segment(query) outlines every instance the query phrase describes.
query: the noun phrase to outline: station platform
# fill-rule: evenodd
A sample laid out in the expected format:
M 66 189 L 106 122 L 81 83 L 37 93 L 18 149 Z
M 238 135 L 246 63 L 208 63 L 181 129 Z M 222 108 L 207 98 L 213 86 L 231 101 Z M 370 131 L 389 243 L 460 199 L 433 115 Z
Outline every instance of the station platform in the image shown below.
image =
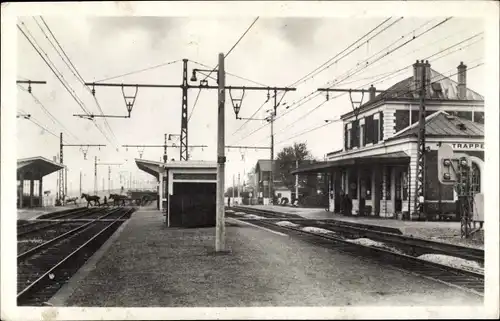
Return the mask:
M 352 306 L 370 305 L 405 306 L 480 305 L 482 300 L 476 296 L 445 285 L 368 260 L 313 245 L 284 234 L 264 229 L 228 218 L 226 222 L 226 243 L 230 253 L 215 255 L 215 228 L 190 229 L 165 227 L 161 212 L 152 209 L 144 210 L 139 209 L 116 232 L 87 262 L 50 301 L 53 306 L 96 307 L 215 307 L 292 306 Z
M 386 218 L 347 216 L 330 212 L 317 208 L 299 208 L 271 205 L 238 205 L 238 206 L 279 212 L 284 213 L 295 214 L 310 219 L 332 219 L 340 221 L 370 225 L 388 227 L 399 229 L 403 235 L 421 238 L 442 242 L 475 247 L 480 248 L 484 248 L 484 241 L 480 236 L 473 240 L 464 240 L 460 238 L 460 222 L 426 221 L 411 221 Z

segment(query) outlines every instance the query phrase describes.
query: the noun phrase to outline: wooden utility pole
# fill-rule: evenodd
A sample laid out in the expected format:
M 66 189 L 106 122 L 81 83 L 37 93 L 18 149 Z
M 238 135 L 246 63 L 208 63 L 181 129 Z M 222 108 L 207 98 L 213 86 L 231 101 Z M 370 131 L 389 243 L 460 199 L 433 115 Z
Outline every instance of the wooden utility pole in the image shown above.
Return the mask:
M 225 154 L 225 76 L 224 53 L 219 53 L 218 76 L 218 127 L 217 166 L 217 187 L 216 210 L 217 210 L 216 217 L 216 240 L 215 244 L 216 252 L 222 252 L 226 251 L 225 234 L 225 216 L 224 193 L 225 169 L 225 163 L 226 159 Z

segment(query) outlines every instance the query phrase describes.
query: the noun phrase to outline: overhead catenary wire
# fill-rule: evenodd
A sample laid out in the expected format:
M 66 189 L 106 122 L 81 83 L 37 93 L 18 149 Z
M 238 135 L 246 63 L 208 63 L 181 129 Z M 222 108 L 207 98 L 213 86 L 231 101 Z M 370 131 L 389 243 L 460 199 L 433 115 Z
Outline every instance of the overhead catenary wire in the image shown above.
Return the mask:
M 39 55 L 56 77 L 61 83 L 67 91 L 77 103 L 81 109 L 86 113 L 84 114 L 90 115 L 89 111 L 86 109 L 85 105 L 67 82 L 62 74 L 53 63 L 50 59 L 47 54 L 36 41 L 36 40 L 28 29 L 23 22 L 21 22 L 24 26 L 33 39 L 33 40 L 29 38 L 27 34 L 22 29 L 19 24 L 17 26 L 20 31 L 25 37 Z M 103 132 L 101 128 L 94 123 L 98 129 L 109 142 L 112 143 L 105 133 Z M 40 51 L 44 52 L 47 57 L 47 59 L 44 57 Z M 40 47 L 40 49 L 36 47 Z
M 66 126 L 57 119 L 45 106 L 32 92 L 30 94 L 34 100 L 50 118 L 54 124 L 58 124 L 63 130 L 74 138 L 74 139 L 79 140 L 79 138 L 66 128 Z M 23 91 L 28 92 L 28 90 L 18 84 L 18 87 L 23 90 Z
M 358 39 L 338 54 L 333 57 L 319 67 L 314 70 L 290 85 L 291 86 L 298 84 L 315 72 L 317 71 L 329 63 L 329 65 L 321 70 L 314 75 L 316 75 L 325 70 L 342 59 L 346 57 L 353 52 L 359 49 L 363 44 L 367 43 L 373 39 L 384 31 L 391 27 L 398 22 L 404 18 L 402 16 L 401 18 L 392 23 L 381 30 L 367 40 L 360 44 L 355 48 L 336 60 L 332 64 L 330 62 L 354 46 L 363 39 L 376 30 L 385 23 L 391 19 L 391 18 L 386 19 L 381 23 L 364 35 Z M 316 97 L 320 95 L 314 91 L 300 99 L 298 103 L 303 101 L 309 97 L 314 96 Z M 284 116 L 295 109 L 293 107 L 292 109 L 279 116 L 274 120 L 276 120 Z M 258 131 L 269 124 L 265 124 L 259 128 L 251 133 L 250 135 Z M 293 104 L 287 108 L 291 108 L 294 104 Z M 247 138 L 248 136 L 241 139 Z M 306 101 L 307 103 L 310 99 Z
M 239 38 L 236 42 L 231 48 L 224 56 L 225 59 L 236 47 L 245 36 L 250 30 L 257 21 L 258 21 L 259 17 L 257 17 L 241 36 Z M 196 99 L 190 114 L 188 121 L 188 123 L 196 107 L 198 100 L 199 97 L 201 93 L 201 88 L 200 88 Z M 210 76 L 218 67 L 218 65 L 210 71 L 208 75 L 205 76 L 204 80 L 205 80 L 210 77 Z
M 387 18 L 372 29 L 367 33 L 361 37 L 356 40 L 356 41 L 352 43 L 346 48 L 315 69 L 299 79 L 290 85 L 290 86 L 294 86 L 304 81 L 304 80 L 308 78 L 317 71 L 348 50 L 355 45 L 364 38 L 366 37 L 377 29 L 382 25 L 391 19 L 392 18 Z
M 48 36 L 36 19 L 33 17 L 38 26 L 50 44 L 75 77 L 84 87 L 88 92 L 92 94 L 92 91 L 86 86 L 83 78 L 76 67 L 71 60 L 67 54 L 48 25 L 43 17 L 40 17 L 41 20 L 57 45 L 60 50 L 57 49 L 52 41 Z M 117 138 L 107 120 L 104 118 L 105 125 L 117 144 L 118 144 Z M 102 108 L 99 102 L 96 97 L 92 95 L 101 114 L 104 115 Z M 66 60 L 62 57 L 65 56 Z M 94 123 L 96 126 L 98 125 Z
M 268 87 L 269 85 L 264 84 L 260 82 L 255 81 L 248 78 L 237 75 L 226 71 L 226 74 L 242 80 L 247 81 L 260 86 Z M 201 66 L 205 68 L 209 68 L 210 69 L 211 67 L 207 65 L 190 59 L 189 61 L 190 61 Z M 211 77 L 209 77 L 215 80 L 217 78 Z
M 366 64 L 356 71 L 352 73 L 344 73 L 345 77 L 341 80 L 337 81 L 336 83 L 329 86 L 328 88 L 333 88 L 334 86 L 339 84 L 357 74 L 361 71 L 366 69 L 368 66 L 372 65 L 396 51 L 407 45 L 411 42 L 417 39 L 427 33 L 440 26 L 451 19 L 453 17 L 449 17 L 436 24 L 430 28 L 415 36 L 405 42 L 390 50 L 385 53 L 373 61 Z M 282 117 L 299 107 L 298 105 L 294 108 L 290 109 L 285 113 L 280 116 Z M 322 95 L 318 91 L 313 98 L 318 97 L 316 96 Z
M 52 61 L 31 34 L 29 30 L 22 21 L 21 22 L 24 26 L 33 39 L 33 40 L 29 38 L 27 34 L 22 29 L 18 24 L 17 26 L 18 28 L 42 59 L 47 65 L 68 92 L 74 99 L 83 111 L 87 114 L 89 114 L 88 110 L 86 109 L 84 104 L 78 97 L 73 90 L 69 88 L 70 86 L 64 78 L 64 76 L 60 72 Z M 45 53 L 47 59 L 42 55 L 41 50 Z M 36 47 L 37 45 L 40 49 Z
M 399 72 L 403 71 L 412 66 L 412 64 L 399 69 L 384 77 L 377 79 L 370 84 L 376 84 L 382 79 L 387 82 L 387 80 L 395 77 Z M 460 42 L 438 52 L 423 59 L 429 59 L 464 42 L 474 38 L 480 34 L 482 33 L 479 33 Z M 307 117 L 313 112 L 328 102 L 325 100 L 317 106 L 308 111 L 305 115 L 298 119 L 302 120 Z M 446 54 L 432 61 L 436 61 L 446 56 L 458 51 L 462 50 L 464 48 L 459 48 L 459 49 Z M 276 134 L 278 134 L 293 126 L 297 122 L 293 122 Z M 336 96 L 330 98 L 331 101 L 342 96 L 346 95 L 346 93 L 343 93 Z M 360 89 L 366 87 L 370 83 L 367 83 L 355 89 Z M 465 47 L 467 47 L 477 42 L 472 43 Z M 395 73 L 396 75 L 388 77 Z
M 315 131 L 326 126 L 333 124 L 333 122 L 330 122 L 317 127 L 312 128 L 305 131 L 301 133 L 288 138 L 282 140 L 275 144 L 279 144 L 281 143 L 297 137 L 302 136 L 313 131 Z M 411 93 L 417 92 L 420 91 L 421 87 L 413 90 L 405 91 L 403 91 L 395 97 L 390 97 L 390 99 L 394 99 L 401 98 Z M 439 74 L 432 78 L 443 77 L 437 80 L 437 81 L 445 79 L 458 74 L 459 73 L 454 73 L 454 74 L 447 76 L 446 76 Z M 484 63 L 480 63 L 472 67 L 468 68 L 468 71 L 472 70 L 481 66 L 485 64 Z
M 30 121 L 37 126 L 46 132 L 47 132 L 57 138 L 59 138 L 59 135 L 56 134 L 50 130 L 45 126 L 44 126 L 37 120 L 32 116 L 28 117 L 30 118 L 25 118 Z M 25 114 L 27 114 L 24 110 L 20 109 L 19 110 L 19 111 Z
M 389 77 L 393 74 L 398 73 L 412 66 L 412 64 L 404 67 L 390 73 L 372 82 L 363 85 L 356 88 L 356 89 L 360 89 L 365 87 L 370 84 L 375 84 L 382 80 L 386 81 L 386 80 L 394 77 L 395 76 Z M 482 32 L 480 32 L 459 42 L 454 44 L 431 55 L 423 59 L 429 59 L 450 49 L 457 46 L 478 36 L 482 34 Z M 468 47 L 480 41 L 480 40 L 474 42 L 463 47 L 448 53 L 444 55 L 433 60 L 436 61 L 456 52 Z M 302 120 L 309 115 L 315 110 L 316 110 L 322 106 L 327 102 L 324 101 L 312 109 L 307 111 L 306 114 L 300 117 L 299 120 Z M 330 101 L 345 95 L 347 93 L 343 93 L 333 97 L 330 97 Z M 291 127 L 297 122 L 295 121 L 288 126 L 277 133 L 278 134 Z M 247 137 L 256 132 L 268 124 L 264 124 L 264 125 L 253 132 L 249 135 Z M 263 140 L 263 139 L 258 142 Z
M 102 82 L 122 77 L 128 76 L 133 74 L 137 74 L 143 72 L 159 68 L 174 64 L 181 61 L 181 59 L 180 59 L 172 61 L 166 62 L 152 66 L 144 68 L 138 70 L 134 70 L 126 73 L 114 76 L 109 77 L 95 81 L 95 83 Z

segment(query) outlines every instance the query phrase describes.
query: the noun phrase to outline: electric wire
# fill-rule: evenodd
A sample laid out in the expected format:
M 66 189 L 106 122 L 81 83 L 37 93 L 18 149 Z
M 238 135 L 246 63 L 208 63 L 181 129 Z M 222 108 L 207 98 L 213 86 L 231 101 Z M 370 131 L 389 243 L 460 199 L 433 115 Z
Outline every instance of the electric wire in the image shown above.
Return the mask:
M 132 71 L 122 74 L 119 75 L 106 78 L 95 81 L 95 83 L 106 81 L 122 77 L 147 71 L 155 69 L 173 64 L 182 61 L 180 60 L 181 59 L 167 62 L 152 66 L 137 70 Z
M 294 86 L 302 82 L 311 75 L 329 63 L 343 53 L 348 50 L 355 45 L 364 38 L 373 32 L 377 29 L 382 25 L 391 19 L 392 18 L 388 18 L 383 21 L 374 28 L 364 35 L 356 40 L 356 41 L 352 43 L 346 48 L 342 51 L 315 69 L 299 79 L 290 85 L 290 86 Z
M 321 70 L 320 69 L 345 52 L 362 40 L 364 38 L 376 30 L 381 26 L 391 19 L 391 18 L 386 19 L 354 42 L 342 51 L 318 67 L 287 87 L 291 87 L 299 84 L 303 82 L 307 79 L 313 77 L 318 74 L 327 69 L 333 64 L 337 63 L 337 62 L 346 57 L 354 51 L 360 48 L 363 44 L 367 43 L 374 38 L 384 31 L 391 27 L 395 24 L 403 19 L 403 16 L 401 18 L 390 24 L 367 40 L 362 43 L 352 50 L 326 67 Z M 247 120 L 233 135 L 243 127 L 243 126 L 247 124 L 249 120 Z M 315 94 L 313 91 L 312 93 L 300 100 L 302 100 Z M 265 103 L 256 111 L 257 113 L 265 104 Z M 283 115 L 273 120 L 275 121 L 284 115 Z M 266 126 L 269 124 L 265 124 L 261 128 Z M 257 131 L 255 131 L 250 134 L 252 134 Z
M 88 91 L 92 94 L 92 92 L 89 87 L 85 85 L 85 82 L 78 70 L 64 50 L 54 34 L 48 25 L 45 21 L 43 17 L 40 17 L 45 26 L 52 37 L 58 46 L 59 50 L 58 51 L 52 41 L 48 36 L 36 19 L 33 17 L 34 20 L 46 38 L 58 55 L 75 77 L 84 87 Z M 104 118 L 105 125 L 117 143 L 118 143 L 116 136 L 113 131 L 107 120 Z M 96 97 L 92 95 L 100 112 L 103 117 L 104 114 L 99 102 Z M 64 56 L 67 60 L 66 62 L 64 58 L 59 51 L 60 50 Z
M 59 139 L 61 137 L 50 130 L 45 126 L 42 125 L 38 120 L 34 119 L 35 118 L 31 116 L 28 118 L 24 118 L 30 121 L 46 132 L 47 132 L 55 137 Z M 21 109 L 18 110 L 26 115 L 28 114 L 23 110 Z M 23 115 L 17 115 L 20 116 L 25 116 Z M 64 139 L 63 140 L 65 143 Z
M 329 86 L 328 89 L 333 88 L 334 86 L 339 84 L 357 74 L 371 65 L 386 57 L 399 49 L 429 32 L 440 26 L 451 19 L 453 17 L 449 17 L 428 29 L 417 35 L 408 40 L 402 44 L 388 51 L 378 58 L 371 62 L 366 64 L 356 71 L 352 73 L 348 73 L 342 80 L 336 82 L 336 83 Z M 282 117 L 291 112 L 301 105 L 291 109 L 287 112 L 280 117 Z M 314 98 L 322 94 L 318 91 Z
M 52 114 L 36 96 L 32 93 L 30 93 L 30 94 L 35 101 L 42 109 L 51 119 L 54 124 L 57 124 L 70 135 L 77 140 L 79 140 L 77 136 L 75 135 L 70 131 Z M 29 93 L 27 89 L 18 84 L 18 87 L 24 91 Z
M 84 112 L 88 115 L 91 113 L 86 109 L 85 104 L 81 100 L 76 94 L 69 83 L 65 79 L 61 72 L 57 68 L 48 55 L 42 48 L 38 43 L 34 37 L 24 23 L 25 22 L 20 23 L 25 27 L 27 32 L 33 39 L 33 40 L 29 38 L 27 34 L 22 29 L 18 23 L 17 27 L 35 50 L 60 82 L 77 103 Z M 98 129 L 109 142 L 112 143 L 107 136 L 98 125 L 94 123 Z M 47 58 L 46 60 L 40 51 L 44 53 Z M 39 48 L 35 47 L 38 46 Z
M 258 21 L 259 17 L 257 17 L 252 23 L 240 37 L 227 53 L 224 56 L 225 59 L 236 47 L 244 37 L 250 30 L 257 21 Z M 188 123 L 196 107 L 198 100 L 199 97 L 201 93 L 201 87 L 198 92 L 196 101 L 195 102 L 191 111 L 191 113 L 188 119 Z M 203 81 L 207 81 L 206 80 L 218 67 L 218 63 L 217 66 L 210 71 Z
M 472 36 L 450 46 L 437 52 L 423 59 L 429 59 L 450 49 L 479 36 L 484 33 L 480 32 Z M 462 50 L 482 40 L 480 38 L 479 40 L 468 45 L 451 52 L 447 53 L 444 55 L 433 60 L 436 61 L 449 55 Z M 413 66 L 410 64 L 391 73 L 378 79 L 371 84 L 376 84 L 377 82 L 386 78 L 392 74 L 400 72 L 407 68 Z M 308 111 L 305 115 L 300 117 L 299 120 L 302 120 L 309 115 L 315 110 L 316 110 L 322 106 L 326 103 L 326 100 L 314 108 Z M 241 140 L 245 139 L 269 124 L 265 124 L 259 128 L 258 128 L 248 135 Z M 280 133 L 289 128 L 293 126 L 296 122 L 296 120 L 284 129 L 277 133 Z M 343 93 L 336 96 L 329 98 L 332 100 L 347 94 Z M 358 89 L 362 88 L 370 84 L 370 83 L 364 85 L 357 88 Z M 301 105 L 311 100 L 312 98 L 307 101 L 301 104 Z M 394 76 L 389 78 L 393 78 Z
M 68 85 L 63 81 L 64 77 L 61 73 L 60 76 L 56 71 L 57 69 L 50 59 L 46 53 L 47 58 L 46 60 L 40 51 L 41 49 L 43 51 L 29 31 L 26 26 L 22 23 L 27 30 L 27 31 L 33 38 L 33 42 L 18 24 L 17 26 L 18 28 L 32 46 L 51 70 L 68 92 L 74 99 L 83 111 L 87 114 L 89 114 L 88 110 L 85 107 L 83 103 L 79 99 L 74 92 L 73 90 L 73 92 L 68 88 L 69 84 Z M 40 48 L 40 50 L 36 47 L 35 42 Z
M 266 87 L 269 87 L 269 85 L 264 84 L 238 75 L 225 71 L 226 74 L 242 80 L 250 82 L 254 84 Z M 190 61 L 201 66 L 205 68 L 209 68 L 210 69 L 211 67 L 207 65 L 190 59 Z M 211 76 L 210 78 L 214 80 L 216 80 L 217 79 Z
M 385 20 L 374 28 L 369 32 L 360 38 L 345 49 L 344 50 L 316 69 L 291 85 L 292 86 L 300 82 L 322 67 L 326 65 L 330 62 L 353 46 L 382 25 L 391 18 Z M 403 16 L 401 18 L 390 24 L 367 40 L 365 41 L 349 52 L 318 72 L 317 71 L 316 75 L 325 70 L 350 54 L 361 47 L 363 44 L 367 43 L 374 38 L 384 31 L 391 27 L 395 24 L 403 19 Z M 321 95 L 315 91 L 314 91 L 309 94 L 305 96 L 295 103 L 287 107 L 290 108 L 295 104 L 300 103 L 301 104 L 289 110 L 275 119 L 276 120 L 284 116 L 294 110 L 305 103 L 301 103 L 301 102 L 310 97 L 315 96 L 305 102 L 307 102 Z M 265 124 L 250 134 L 251 135 L 269 124 Z M 412 31 L 413 32 L 419 29 L 423 26 L 429 23 L 430 21 L 417 28 Z M 394 51 L 400 48 L 401 46 L 394 50 Z M 413 39 L 417 38 L 415 35 Z M 368 67 L 366 64 L 364 68 Z M 247 136 L 240 140 L 247 138 Z M 348 78 L 348 77 L 343 80 Z
M 393 72 L 390 74 L 374 81 L 372 84 L 377 84 L 381 80 L 386 81 L 393 78 L 402 71 L 404 71 L 408 68 L 412 66 L 412 64 L 410 64 Z M 479 33 L 460 42 L 442 50 L 436 53 L 423 59 L 429 59 L 464 42 L 476 37 L 483 33 Z M 452 51 L 436 59 L 432 60 L 434 62 L 449 55 L 468 47 L 478 42 L 480 42 L 476 41 L 464 47 L 454 51 Z M 313 112 L 322 106 L 327 102 L 325 101 L 307 112 L 304 116 L 300 117 L 300 121 L 307 117 Z M 293 126 L 297 122 L 293 122 L 276 134 L 278 134 Z M 347 94 L 348 93 L 342 93 L 329 99 L 332 100 L 338 98 Z M 367 83 L 355 89 L 360 89 L 365 87 L 370 84 Z M 394 77 L 390 75 L 395 74 Z
M 330 122 L 320 126 L 310 129 L 286 139 L 282 140 L 275 144 L 278 144 L 303 135 L 319 129 L 328 125 L 332 124 L 334 122 Z M 420 87 L 413 90 L 405 91 L 404 91 L 400 93 L 395 97 L 390 97 L 390 99 L 393 99 L 402 98 L 409 94 L 419 91 L 422 87 L 420 85 Z M 446 79 L 458 74 L 458 72 L 448 76 L 445 76 L 441 74 L 436 75 L 434 78 L 442 76 L 442 78 L 433 81 L 438 81 Z M 468 68 L 468 71 L 479 67 L 483 65 L 484 65 L 484 63 L 480 63 L 472 67 Z

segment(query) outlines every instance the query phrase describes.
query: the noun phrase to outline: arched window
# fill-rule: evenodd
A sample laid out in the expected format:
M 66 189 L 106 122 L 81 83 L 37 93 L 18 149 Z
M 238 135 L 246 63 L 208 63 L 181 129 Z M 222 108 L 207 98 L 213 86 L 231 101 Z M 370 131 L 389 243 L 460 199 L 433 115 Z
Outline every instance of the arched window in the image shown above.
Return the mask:
M 471 176 L 472 174 L 471 181 L 471 191 L 474 193 L 480 193 L 481 191 L 480 185 L 481 183 L 481 172 L 479 166 L 474 162 L 472 162 L 472 171 Z

